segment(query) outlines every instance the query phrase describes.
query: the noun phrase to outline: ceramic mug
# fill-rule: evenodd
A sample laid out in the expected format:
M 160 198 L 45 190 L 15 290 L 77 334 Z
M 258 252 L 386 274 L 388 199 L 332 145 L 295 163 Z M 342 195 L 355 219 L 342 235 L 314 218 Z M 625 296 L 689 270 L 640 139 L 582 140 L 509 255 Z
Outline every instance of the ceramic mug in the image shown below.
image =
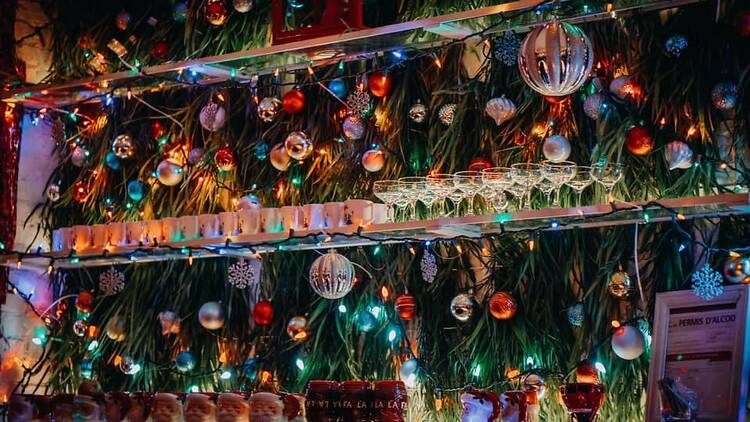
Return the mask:
M 200 229 L 198 217 L 190 215 L 191 216 L 185 216 L 179 217 L 179 224 L 181 232 L 181 238 L 184 240 L 192 240 L 200 238 Z
M 321 204 L 307 204 L 302 207 L 304 218 L 304 225 L 307 230 L 319 230 L 325 228 L 325 207 Z
M 165 242 L 176 242 L 182 240 L 181 232 L 181 228 L 179 218 L 173 217 L 169 217 L 162 220 L 162 231 Z
M 238 217 L 236 212 L 220 212 L 219 215 L 220 230 L 222 235 L 226 237 L 231 236 L 238 234 Z
M 133 245 L 139 245 L 143 243 L 145 238 L 145 226 L 144 222 L 140 221 L 132 221 L 126 223 L 126 227 L 128 242 L 128 244 Z
M 91 227 L 91 246 L 96 249 L 101 249 L 107 246 L 108 241 L 107 234 L 107 224 L 97 224 L 92 226 Z
M 263 231 L 267 233 L 279 233 L 283 231 L 282 221 L 281 214 L 279 208 L 263 208 L 260 210 L 261 222 L 261 226 Z
M 378 203 L 372 203 L 372 224 L 382 224 L 387 222 L 388 218 L 388 207 L 386 204 Z
M 153 244 L 155 239 L 157 243 L 161 243 L 163 239 L 162 222 L 159 220 L 149 220 L 145 222 L 145 236 L 149 244 Z
M 74 246 L 75 250 L 80 251 L 89 249 L 91 244 L 91 235 L 90 226 L 84 225 L 77 225 L 73 227 L 73 232 Z
M 347 224 L 357 227 L 362 227 L 371 224 L 373 219 L 373 204 L 370 200 L 354 199 L 345 201 L 345 219 Z
M 242 209 L 237 212 L 238 216 L 238 222 L 239 230 L 240 234 L 245 235 L 256 234 L 260 232 L 261 226 L 261 222 L 260 211 L 257 209 Z
M 302 208 L 297 206 L 284 206 L 280 208 L 282 219 L 283 232 L 284 231 L 288 233 L 290 229 L 296 231 L 304 229 L 304 220 L 303 215 Z
M 108 241 L 111 246 L 125 246 L 127 242 L 127 238 L 126 229 L 125 223 L 119 222 L 115 222 L 107 224 L 107 233 Z
M 325 227 L 329 229 L 337 228 L 344 225 L 344 210 L 345 206 L 344 202 L 328 202 L 324 204 L 325 220 Z
M 200 227 L 200 233 L 203 238 L 216 238 L 220 236 L 220 232 L 219 221 L 218 216 L 214 214 L 202 214 L 198 216 L 198 220 Z

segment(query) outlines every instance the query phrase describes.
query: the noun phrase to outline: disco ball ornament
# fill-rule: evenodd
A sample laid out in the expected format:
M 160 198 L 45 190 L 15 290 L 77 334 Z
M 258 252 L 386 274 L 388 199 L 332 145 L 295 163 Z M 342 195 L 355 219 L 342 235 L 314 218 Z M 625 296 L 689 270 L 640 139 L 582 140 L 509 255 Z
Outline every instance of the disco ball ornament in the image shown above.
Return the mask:
M 381 171 L 385 164 L 385 152 L 379 148 L 376 147 L 368 150 L 363 154 L 362 159 L 362 165 L 365 170 L 369 172 L 376 172 Z
M 316 293 L 326 299 L 338 299 L 347 295 L 353 289 L 355 272 L 353 264 L 345 257 L 332 250 L 330 252 L 316 259 L 311 266 L 309 273 L 309 279 L 311 286 Z
M 730 256 L 726 261 L 723 267 L 723 273 L 724 277 L 728 282 L 736 284 L 741 283 L 746 284 L 750 283 L 750 258 L 741 256 L 734 257 Z
M 268 156 L 270 148 L 267 142 L 263 140 L 259 140 L 256 144 L 253 149 L 253 151 L 255 158 L 261 161 L 265 160 Z
M 284 144 L 284 148 L 289 157 L 298 161 L 303 160 L 310 156 L 313 151 L 313 144 L 308 135 L 302 131 L 296 131 L 289 134 L 286 138 Z
M 293 89 L 285 94 L 282 98 L 282 107 L 284 111 L 290 114 L 297 114 L 303 111 L 305 107 L 306 103 L 306 99 L 305 95 L 302 91 L 297 89 Z
M 157 60 L 164 58 L 168 54 L 169 50 L 169 44 L 164 40 L 159 40 L 154 43 L 151 49 L 150 53 L 153 58 Z
M 637 91 L 637 87 L 635 83 L 630 76 L 626 75 L 622 75 L 615 78 L 610 82 L 609 87 L 609 91 L 618 98 L 622 100 L 634 95 Z
M 590 118 L 594 120 L 598 120 L 603 112 L 603 104 L 605 104 L 605 98 L 602 94 L 598 93 L 594 93 L 587 97 L 583 104 L 584 113 Z
M 455 117 L 455 113 L 457 109 L 457 104 L 450 103 L 452 104 L 446 104 L 441 107 L 438 111 L 438 117 L 442 124 L 446 126 L 450 126 L 453 122 Z
M 252 312 L 252 316 L 253 320 L 257 326 L 268 326 L 272 324 L 273 320 L 274 312 L 272 304 L 269 300 L 263 300 L 259 301 L 254 307 Z
M 109 319 L 105 327 L 105 330 L 107 337 L 116 342 L 121 342 L 125 340 L 126 336 L 126 324 L 124 319 L 117 314 Z
M 278 115 L 281 108 L 282 103 L 278 98 L 274 97 L 264 97 L 258 105 L 257 110 L 258 115 L 261 120 L 266 123 L 272 123 Z
M 654 140 L 651 131 L 647 128 L 643 126 L 635 126 L 628 131 L 626 135 L 625 145 L 629 152 L 633 154 L 633 155 L 642 156 L 648 155 L 653 150 L 654 144 Z
M 470 171 L 480 172 L 487 169 L 492 168 L 494 164 L 485 158 L 481 157 L 477 157 L 472 159 L 469 164 L 467 170 Z
M 643 336 L 640 330 L 633 326 L 625 325 L 616 329 L 611 340 L 611 345 L 614 352 L 618 357 L 627 360 L 635 360 L 643 354 L 645 345 Z
M 54 183 L 48 186 L 46 191 L 46 195 L 48 199 L 52 202 L 56 202 L 60 199 L 61 193 L 61 189 L 59 185 Z
M 226 4 L 224 0 L 208 0 L 205 7 L 205 16 L 207 21 L 211 24 L 215 26 L 220 26 L 225 24 L 228 18 L 228 10 Z
M 172 17 L 176 22 L 181 23 L 185 21 L 187 16 L 188 10 L 188 6 L 186 2 L 176 2 L 172 10 Z
M 253 0 L 233 0 L 232 4 L 234 9 L 238 12 L 241 13 L 247 13 L 253 8 L 254 4 Z
M 377 71 L 370 74 L 368 78 L 368 87 L 373 96 L 378 97 L 384 97 L 388 95 L 392 87 L 393 79 L 391 75 L 385 72 L 381 71 Z
M 406 321 L 410 321 L 414 319 L 416 307 L 416 301 L 414 296 L 408 294 L 404 294 L 397 297 L 395 301 L 395 308 L 400 319 Z
M 354 320 L 355 324 L 359 330 L 366 333 L 372 331 L 377 325 L 377 319 L 369 310 L 363 310 L 356 313 Z
M 200 324 L 205 328 L 209 330 L 214 330 L 222 328 L 225 322 L 225 315 L 223 305 L 218 302 L 213 301 L 211 302 L 206 302 L 200 307 L 198 317 Z
M 485 109 L 486 114 L 492 118 L 498 126 L 514 117 L 516 113 L 516 105 L 510 100 L 503 96 L 489 100 L 486 104 Z
M 262 206 L 260 198 L 254 194 L 249 194 L 242 197 L 238 202 L 236 206 L 237 210 L 261 209 Z
M 121 161 L 113 151 L 108 151 L 105 155 L 105 159 L 104 159 L 106 166 L 115 171 L 117 171 L 121 169 L 122 165 Z
M 413 122 L 418 123 L 423 123 L 426 119 L 428 111 L 427 107 L 423 103 L 418 102 L 410 107 L 409 113 L 409 117 Z
M 534 28 L 525 38 L 519 51 L 518 62 L 520 73 L 525 82 L 533 89 L 543 95 L 559 97 L 568 95 L 578 90 L 584 83 L 588 77 L 593 64 L 594 54 L 590 40 L 580 28 L 571 24 L 554 20 Z
M 73 148 L 71 155 L 71 161 L 74 166 L 79 167 L 83 167 L 87 163 L 90 153 L 84 146 L 78 145 Z
M 178 354 L 175 358 L 175 366 L 178 371 L 184 373 L 188 372 L 194 369 L 196 365 L 196 360 L 192 353 L 188 351 L 183 351 Z
M 195 166 L 202 162 L 205 154 L 205 149 L 197 147 L 190 150 L 188 154 L 187 161 L 190 166 Z
M 688 42 L 687 38 L 682 35 L 677 34 L 670 37 L 665 41 L 664 47 L 667 54 L 674 57 L 679 57 L 682 53 L 688 46 Z
M 546 159 L 554 163 L 558 163 L 567 160 L 571 153 L 571 146 L 568 139 L 561 135 L 554 135 L 545 139 L 542 146 L 543 155 L 544 155 Z
M 291 318 L 287 324 L 286 331 L 290 338 L 295 341 L 300 342 L 307 340 L 309 338 L 308 327 L 308 323 L 307 319 L 303 316 L 296 316 Z
M 210 131 L 215 131 L 220 129 L 225 123 L 227 117 L 225 109 L 213 101 L 210 100 L 200 111 L 199 118 L 200 123 L 203 128 Z
M 183 179 L 183 170 L 179 163 L 171 159 L 167 159 L 160 162 L 157 167 L 157 177 L 160 183 L 166 186 L 174 186 L 180 183 Z
M 129 158 L 133 155 L 135 150 L 131 136 L 126 134 L 121 134 L 115 138 L 112 144 L 112 150 L 118 158 L 123 159 Z
M 127 356 L 122 356 L 119 364 L 119 368 L 123 373 L 127 375 L 131 375 L 135 374 L 140 371 L 141 368 L 139 364 L 135 363 L 131 357 Z
M 736 84 L 726 82 L 724 83 L 720 83 L 714 86 L 711 91 L 711 97 L 713 105 L 719 110 L 724 111 L 728 111 L 734 109 L 738 100 L 738 90 Z
M 627 298 L 633 289 L 633 285 L 632 281 L 627 272 L 621 271 L 617 271 L 611 275 L 607 289 L 609 294 L 613 297 L 619 299 L 623 299 Z
M 337 98 L 342 98 L 346 97 L 347 93 L 347 87 L 345 81 L 342 79 L 332 79 L 328 84 L 328 88 Z
M 90 184 L 82 180 L 78 180 L 72 185 L 71 190 L 71 195 L 74 200 L 79 203 L 85 202 L 90 194 L 90 190 L 91 188 Z
M 476 302 L 472 294 L 461 293 L 453 298 L 450 304 L 450 311 L 454 318 L 461 322 L 466 322 L 473 316 L 476 306 Z
M 670 170 L 679 169 L 689 169 L 693 164 L 693 151 L 686 143 L 678 140 L 677 140 L 665 145 L 664 154 Z
M 516 315 L 518 308 L 517 302 L 509 292 L 504 292 L 500 291 L 493 294 L 490 298 L 489 303 L 490 314 L 497 319 L 502 320 L 510 320 Z
M 115 20 L 115 24 L 116 28 L 122 31 L 126 31 L 131 21 L 131 15 L 126 11 L 122 11 L 116 15 Z
M 86 313 L 87 314 L 93 311 L 94 302 L 94 298 L 91 292 L 85 291 L 81 291 L 77 296 L 75 302 L 75 306 L 78 311 L 82 313 Z
M 278 170 L 283 172 L 287 170 L 291 162 L 291 158 L 287 153 L 283 143 L 273 145 L 275 146 L 271 149 L 270 156 L 270 161 L 273 167 Z
M 86 333 L 88 329 L 88 324 L 86 321 L 79 319 L 74 322 L 73 327 L 73 332 L 76 336 L 81 337 L 83 337 Z
M 364 119 L 356 115 L 350 115 L 345 118 L 342 124 L 342 130 L 344 135 L 348 140 L 352 141 L 356 141 L 361 139 L 365 136 L 366 126 Z
M 219 148 L 214 155 L 214 161 L 218 169 L 222 171 L 231 171 L 235 167 L 236 163 L 235 158 L 232 151 L 230 147 L 226 146 L 225 147 Z
M 568 320 L 570 324 L 576 327 L 581 327 L 583 324 L 585 316 L 585 309 L 583 303 L 576 303 L 567 309 L 567 314 Z

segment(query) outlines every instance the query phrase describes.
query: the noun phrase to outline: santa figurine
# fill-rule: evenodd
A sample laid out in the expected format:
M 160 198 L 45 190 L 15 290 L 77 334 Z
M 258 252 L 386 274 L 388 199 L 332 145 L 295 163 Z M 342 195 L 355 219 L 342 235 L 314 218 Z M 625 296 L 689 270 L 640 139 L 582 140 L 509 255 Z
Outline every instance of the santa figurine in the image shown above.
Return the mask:
M 181 420 L 182 412 L 181 406 L 177 395 L 169 393 L 156 393 L 153 398 L 153 400 L 150 413 L 152 422 L 178 422 Z
M 496 420 L 500 414 L 500 400 L 497 394 L 493 392 L 479 391 L 468 391 L 461 394 L 462 411 L 461 418 L 461 422 L 492 422 Z
M 216 406 L 209 395 L 200 393 L 191 393 L 186 396 L 183 417 L 184 422 L 216 422 Z
M 250 420 L 253 422 L 279 422 L 283 421 L 283 403 L 280 397 L 275 394 L 267 392 L 256 392 L 251 397 L 249 401 L 250 407 Z
M 248 422 L 250 412 L 249 404 L 241 395 L 234 393 L 222 393 L 218 395 L 217 406 L 217 418 L 218 422 Z
M 147 410 L 150 406 L 152 396 L 151 393 L 137 392 L 132 392 L 129 397 L 129 408 L 126 413 L 125 420 L 128 422 L 145 422 L 147 418 L 148 414 Z
M 302 394 L 288 394 L 283 397 L 284 411 L 284 420 L 291 422 L 306 422 L 305 403 L 305 396 Z
M 11 398 L 8 411 L 8 418 L 9 422 L 31 422 L 39 416 L 34 405 L 32 396 L 15 394 Z
M 524 391 L 506 391 L 505 393 L 501 394 L 500 399 L 502 406 L 502 422 L 527 422 L 527 393 Z
M 105 394 L 105 409 L 104 411 L 107 422 L 118 422 L 123 420 L 129 412 L 131 404 L 131 399 L 125 392 L 111 392 Z

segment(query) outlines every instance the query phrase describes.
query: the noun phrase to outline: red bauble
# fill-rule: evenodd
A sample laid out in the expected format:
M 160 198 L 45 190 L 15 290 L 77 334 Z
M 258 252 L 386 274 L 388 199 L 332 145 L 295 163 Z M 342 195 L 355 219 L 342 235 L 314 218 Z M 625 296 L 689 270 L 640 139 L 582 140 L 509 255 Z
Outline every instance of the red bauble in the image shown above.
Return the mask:
M 158 60 L 164 58 L 167 54 L 169 50 L 169 44 L 164 40 L 159 40 L 154 43 L 151 50 L 151 55 L 153 58 Z
M 390 91 L 393 83 L 392 76 L 382 71 L 378 71 L 371 74 L 368 79 L 368 86 L 373 96 L 378 97 L 385 97 Z
M 398 314 L 399 318 L 406 321 L 410 321 L 414 319 L 416 307 L 416 302 L 414 297 L 408 294 L 404 294 L 396 298 L 395 303 L 395 307 Z
M 589 361 L 585 361 L 576 368 L 576 381 L 580 383 L 599 383 L 599 377 L 596 369 Z
M 484 158 L 479 157 L 474 159 L 469 163 L 468 170 L 471 171 L 476 171 L 480 172 L 483 170 L 493 167 L 493 164 L 488 160 Z
M 736 26 L 738 34 L 743 38 L 750 37 L 750 10 L 746 10 L 739 13 L 736 18 Z
M 570 97 L 567 96 L 543 96 L 549 103 L 554 104 L 559 104 L 565 101 Z
M 163 126 L 160 121 L 156 120 L 155 120 L 150 124 L 151 135 L 153 139 L 158 139 L 165 135 L 166 134 L 166 130 Z
M 290 114 L 295 114 L 299 113 L 304 110 L 306 103 L 306 99 L 304 93 L 299 90 L 295 89 L 285 94 L 282 99 L 282 107 L 284 111 Z
M 90 292 L 86 291 L 81 291 L 78 295 L 75 302 L 75 305 L 78 311 L 85 313 L 92 313 L 94 300 L 93 296 Z
M 626 138 L 625 145 L 629 152 L 635 155 L 644 156 L 652 152 L 654 145 L 653 137 L 650 130 L 643 126 L 635 126 L 628 131 Z
M 230 171 L 234 168 L 236 163 L 235 158 L 232 151 L 230 147 L 223 147 L 215 152 L 214 159 L 215 163 L 218 169 L 224 171 Z
M 227 7 L 224 0 L 208 0 L 208 1 L 205 7 L 205 16 L 208 22 L 213 25 L 218 26 L 223 25 L 227 20 L 228 16 L 228 12 Z
M 489 304 L 490 313 L 496 318 L 502 320 L 508 320 L 513 318 L 517 312 L 517 303 L 510 293 L 501 291 L 493 294 L 490 299 Z
M 82 203 L 86 201 L 90 193 L 90 186 L 86 181 L 80 180 L 73 184 L 72 189 L 72 198 L 77 202 Z
M 252 312 L 252 316 L 254 321 L 256 325 L 261 326 L 267 326 L 272 324 L 273 320 L 273 313 L 274 315 L 273 307 L 271 302 L 267 300 L 262 300 L 257 303 Z

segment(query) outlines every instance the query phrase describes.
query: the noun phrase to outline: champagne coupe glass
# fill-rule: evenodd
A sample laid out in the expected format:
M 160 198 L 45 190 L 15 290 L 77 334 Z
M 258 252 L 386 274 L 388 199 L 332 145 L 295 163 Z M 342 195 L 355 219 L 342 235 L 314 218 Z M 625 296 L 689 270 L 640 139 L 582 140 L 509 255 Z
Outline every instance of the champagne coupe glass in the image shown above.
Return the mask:
M 575 176 L 576 172 L 576 164 L 569 161 L 554 162 L 548 161 L 542 161 L 542 172 L 546 178 L 554 183 L 556 192 L 553 207 L 560 207 L 560 193 L 561 187 Z
M 468 208 L 467 215 L 474 215 L 474 196 L 478 193 L 482 186 L 482 174 L 478 171 L 462 171 L 455 173 L 453 179 L 455 187 L 461 191 L 468 200 Z
M 544 194 L 545 198 L 545 206 L 553 206 L 554 204 L 552 203 L 551 196 L 552 192 L 556 189 L 556 183 L 549 178 L 545 176 L 535 187 Z
M 590 173 L 593 179 L 605 187 L 607 194 L 607 202 L 611 202 L 615 200 L 612 196 L 612 191 L 616 183 L 622 179 L 623 175 L 623 165 L 619 163 L 612 163 L 610 164 L 604 163 L 592 165 Z
M 516 163 L 511 166 L 511 176 L 514 182 L 524 187 L 524 191 L 525 201 L 522 201 L 521 209 L 525 203 L 526 208 L 531 206 L 530 196 L 532 188 L 544 178 L 541 169 L 542 165 L 533 163 Z
M 401 194 L 399 190 L 399 182 L 396 180 L 380 180 L 373 183 L 373 194 L 379 199 L 388 207 L 388 216 L 387 220 L 390 222 L 395 222 L 395 205 Z
M 504 192 L 514 183 L 510 174 L 512 170 L 508 167 L 493 167 L 482 170 L 482 178 L 483 184 L 494 190 L 495 194 L 492 202 L 496 212 L 503 211 L 507 208 L 508 202 Z
M 444 216 L 446 212 L 445 207 L 445 202 L 446 198 L 449 198 L 450 194 L 456 190 L 453 181 L 453 175 L 449 174 L 435 173 L 436 174 L 431 174 L 426 177 L 427 187 L 435 193 L 437 206 L 437 216 Z M 460 195 L 458 201 L 460 203 Z
M 399 188 L 404 196 L 408 200 L 408 205 L 411 211 L 406 215 L 408 215 L 407 219 L 412 220 L 417 220 L 417 213 L 416 206 L 419 199 L 420 191 L 424 186 L 424 177 L 403 177 L 398 180 L 399 184 Z
M 582 198 L 582 193 L 587 187 L 593 183 L 591 172 L 591 167 L 587 166 L 577 166 L 576 173 L 574 177 L 565 183 L 569 186 L 577 193 L 577 206 L 581 206 Z
M 523 199 L 525 192 L 526 187 L 515 182 L 508 185 L 504 190 L 509 193 L 517 200 L 516 209 L 523 209 Z

